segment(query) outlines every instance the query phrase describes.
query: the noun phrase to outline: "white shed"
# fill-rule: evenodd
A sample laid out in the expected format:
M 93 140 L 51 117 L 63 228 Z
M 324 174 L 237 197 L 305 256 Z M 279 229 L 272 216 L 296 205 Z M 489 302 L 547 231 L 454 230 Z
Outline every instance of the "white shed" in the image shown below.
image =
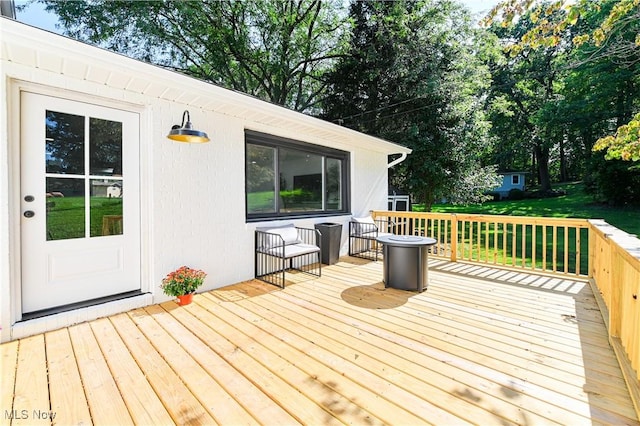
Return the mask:
M 509 192 L 514 189 L 517 189 L 521 191 L 525 191 L 525 177 L 528 172 L 501 172 L 500 175 L 502 175 L 503 180 L 501 185 L 493 190 L 493 192 L 499 194 L 500 199 L 507 198 L 509 197 Z
M 202 291 L 253 278 L 254 270 L 254 228 L 272 222 L 294 222 L 305 227 L 327 221 L 343 223 L 342 253 L 346 253 L 346 225 L 351 215 L 363 215 L 372 209 L 386 209 L 388 155 L 411 153 L 407 148 L 132 59 L 0 17 L 0 130 L 0 338 L 5 341 L 169 299 L 158 287 L 165 274 L 184 264 L 208 272 Z M 183 144 L 166 138 L 173 124 L 179 124 L 186 110 L 195 128 L 209 134 L 210 144 Z M 289 189 L 315 193 L 319 201 L 285 205 L 274 200 Z M 120 188 L 122 197 L 111 196 L 98 188 Z M 267 164 L 279 164 L 280 178 Z M 60 193 L 59 197 L 46 197 L 46 193 Z

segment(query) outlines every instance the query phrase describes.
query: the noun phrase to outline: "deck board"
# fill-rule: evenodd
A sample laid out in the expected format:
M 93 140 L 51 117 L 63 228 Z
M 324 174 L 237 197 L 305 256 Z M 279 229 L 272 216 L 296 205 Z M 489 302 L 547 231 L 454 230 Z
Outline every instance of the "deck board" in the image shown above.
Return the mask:
M 343 257 L 337 264 L 323 268 L 322 279 L 299 273 L 287 274 L 288 287 L 284 290 L 253 280 L 195 296 L 193 304 L 184 307 L 168 302 L 0 345 L 2 368 L 2 424 L 36 424 L 34 409 L 56 413 L 54 420 L 44 419 L 40 424 L 367 424 L 482 424 L 571 425 L 616 424 L 639 425 L 589 284 L 583 281 L 467 264 L 431 261 L 429 289 L 421 294 L 383 288 L 381 263 Z M 27 409 L 29 419 L 18 418 Z
M 282 325 L 290 321 L 280 315 L 272 322 L 237 304 L 220 307 L 230 312 L 226 314 L 221 310 L 217 309 L 227 321 L 242 324 L 242 329 L 248 335 L 260 336 L 260 340 L 267 347 L 278 347 L 278 353 L 287 356 L 287 359 L 294 360 L 297 367 L 305 372 L 305 383 L 312 380 L 317 382 L 317 392 L 311 396 L 321 400 L 326 407 L 343 422 L 360 424 L 378 419 L 383 423 L 397 422 L 407 424 L 426 421 L 384 397 L 384 393 L 389 391 L 386 379 L 372 374 L 368 371 L 352 365 L 349 359 L 342 357 L 335 357 L 336 349 L 332 348 L 323 350 L 318 339 L 309 340 L 308 336 L 313 335 L 313 327 L 305 327 L 306 338 L 288 332 Z M 394 396 L 396 401 L 403 401 L 407 408 L 422 402 L 410 394 L 398 390 Z M 351 412 L 347 407 L 354 407 L 353 395 L 357 396 L 358 410 Z M 296 384 L 299 389 L 306 387 L 304 382 Z
M 435 374 L 413 360 L 409 360 L 395 355 L 387 342 L 379 340 L 377 346 L 368 342 L 372 336 L 365 340 L 358 340 L 358 330 L 347 325 L 343 328 L 342 323 L 320 315 L 314 315 L 312 311 L 304 307 L 295 308 L 280 305 L 261 299 L 259 305 L 256 301 L 251 311 L 269 320 L 278 319 L 281 326 L 275 332 L 287 341 L 294 340 L 312 347 L 305 350 L 308 355 L 328 363 L 337 355 L 342 359 L 351 361 L 355 366 L 342 366 L 345 375 L 354 376 L 352 370 L 357 368 L 365 370 L 383 380 L 382 386 L 374 390 L 392 401 L 401 401 L 417 413 L 422 413 L 424 421 L 430 421 L 439 424 L 461 423 L 463 419 L 446 410 L 454 404 L 466 416 L 467 420 L 485 424 L 495 422 L 496 418 L 473 404 L 461 404 L 459 396 L 440 391 L 444 384 L 453 381 L 444 375 Z M 384 381 L 391 382 L 405 393 L 395 394 L 384 389 Z M 374 381 L 362 373 L 363 378 L 361 385 L 367 387 L 372 387 Z M 300 325 L 304 325 L 304 335 L 294 334 L 300 329 Z M 268 326 L 273 326 L 272 322 L 261 321 Z M 424 397 L 425 393 L 431 395 L 432 399 Z M 286 313 L 286 318 L 282 319 L 282 313 Z M 394 424 L 393 419 L 386 421 Z
M 229 328 L 223 323 L 219 322 L 217 317 L 200 306 L 196 304 L 180 310 L 175 310 L 171 313 L 182 322 L 226 360 L 256 385 L 270 398 L 275 401 L 298 421 L 302 423 L 312 423 L 320 420 L 327 424 L 337 424 L 340 423 L 317 403 L 288 384 L 286 380 L 274 373 L 262 363 L 233 342 L 236 338 L 232 335 L 237 333 L 233 327 Z
M 172 420 L 169 414 L 155 393 L 129 350 L 121 339 L 113 324 L 106 318 L 91 322 L 93 333 L 101 338 L 97 341 L 103 353 L 111 355 L 105 358 L 120 392 L 135 424 L 170 424 Z
M 249 424 L 255 422 L 252 416 L 208 374 L 204 368 L 191 357 L 188 346 L 182 340 L 182 336 L 173 336 L 164 330 L 158 322 L 166 311 L 156 305 L 142 310 L 133 311 L 130 315 L 136 324 L 174 371 L 180 372 L 180 378 L 211 416 L 220 424 L 232 424 L 236 425 Z
M 85 391 L 86 398 L 93 422 L 97 424 L 128 424 L 132 421 L 122 395 L 117 386 L 113 376 L 107 365 L 106 357 L 102 353 L 89 323 L 85 323 L 73 326 L 68 329 L 70 335 L 74 353 Z
M 112 322 L 138 364 L 157 395 L 175 422 L 179 424 L 192 424 L 196 425 L 217 424 L 214 420 L 186 386 L 180 377 L 154 348 L 152 344 L 138 328 L 128 314 L 121 314 L 111 317 Z M 145 315 L 138 310 L 135 315 Z
M 404 318 L 398 318 L 386 313 L 379 314 L 373 319 L 368 318 L 368 313 L 356 313 L 349 311 L 335 318 L 342 322 L 355 323 L 365 331 L 387 341 L 383 343 L 385 350 L 397 346 L 426 355 L 422 362 L 427 365 L 437 362 L 436 372 L 443 370 L 443 374 L 461 381 L 464 375 L 474 375 L 495 383 L 501 388 L 501 392 L 521 399 L 525 396 L 533 397 L 523 401 L 523 407 L 535 404 L 547 406 L 547 412 L 553 412 L 553 416 L 549 416 L 548 422 L 554 420 L 564 424 L 570 423 L 569 419 L 575 419 L 572 415 L 566 416 L 565 404 L 551 407 L 544 401 L 554 401 L 553 395 L 544 388 L 534 387 L 530 380 L 533 373 L 519 365 L 520 358 L 501 352 L 495 351 L 489 346 L 482 346 L 472 341 L 463 340 L 448 332 L 434 333 L 428 327 Z M 468 400 L 481 399 L 484 406 L 486 397 L 473 391 L 467 384 L 456 383 L 444 390 L 466 396 Z M 487 407 L 495 415 L 493 423 L 500 421 L 505 415 L 504 410 L 511 407 L 501 407 L 498 411 Z M 313 294 L 308 294 L 309 310 L 316 301 Z M 325 308 L 330 308 L 333 302 L 328 300 L 321 305 Z M 506 363 L 504 357 L 512 358 L 513 364 Z M 425 399 L 436 398 L 434 394 L 429 394 Z M 524 416 L 519 422 L 529 421 Z M 465 411 L 461 410 L 458 415 L 464 415 Z
M 60 424 L 66 424 L 73 425 L 90 423 L 91 417 L 75 357 L 71 356 L 73 349 L 70 336 L 67 329 L 61 329 L 45 334 L 47 363 L 48 365 L 51 412 L 56 413 L 55 421 Z
M 188 348 L 191 357 L 195 360 L 206 370 L 208 374 L 215 378 L 228 394 L 234 398 L 259 423 L 290 424 L 296 421 L 288 414 L 283 409 L 267 396 L 248 379 L 220 356 L 202 340 L 170 314 L 173 310 L 179 309 L 175 303 L 170 302 L 160 305 L 167 312 L 160 315 L 156 313 L 155 317 L 169 333 L 177 339 L 179 338 L 183 347 Z
M 50 423 L 48 412 L 50 414 L 47 376 L 46 355 L 44 348 L 44 335 L 36 335 L 21 340 L 19 344 L 18 360 L 15 381 L 14 410 L 18 417 L 11 423 L 18 425 L 33 425 Z
M 19 341 L 12 341 L 0 346 L 0 375 L 2 383 L 0 387 L 0 409 L 5 410 L 10 410 L 11 416 L 4 414 L 0 417 L 0 425 L 9 425 L 13 416 L 15 380 L 16 376 L 16 371 Z

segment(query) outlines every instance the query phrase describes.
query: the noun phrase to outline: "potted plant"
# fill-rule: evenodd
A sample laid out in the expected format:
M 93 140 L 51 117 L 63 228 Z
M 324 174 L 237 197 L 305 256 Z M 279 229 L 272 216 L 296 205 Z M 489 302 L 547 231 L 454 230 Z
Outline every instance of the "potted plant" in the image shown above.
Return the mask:
M 161 287 L 166 295 L 177 297 L 179 298 L 178 305 L 186 305 L 191 303 L 193 295 L 198 288 L 202 285 L 206 274 L 204 271 L 190 268 L 186 266 L 183 266 L 168 274 L 162 281 Z

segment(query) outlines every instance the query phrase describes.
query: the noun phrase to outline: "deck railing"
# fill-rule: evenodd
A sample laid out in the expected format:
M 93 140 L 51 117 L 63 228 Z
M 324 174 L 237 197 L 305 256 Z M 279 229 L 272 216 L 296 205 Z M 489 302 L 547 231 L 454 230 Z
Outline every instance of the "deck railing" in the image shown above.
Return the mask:
M 438 243 L 432 255 L 449 259 L 453 261 L 461 260 L 548 273 L 560 273 L 588 277 L 588 237 L 589 221 L 581 219 L 566 219 L 486 215 L 375 211 L 373 213 L 376 219 L 388 219 L 390 223 L 395 223 L 394 232 L 398 234 L 428 236 L 436 239 Z
M 465 261 L 534 272 L 568 275 L 589 279 L 595 289 L 596 297 L 601 303 L 601 310 L 609 331 L 610 340 L 621 366 L 639 417 L 640 409 L 640 240 L 600 220 L 432 213 L 385 211 L 372 211 L 375 220 L 387 219 L 395 234 L 428 236 L 438 240 L 429 255 L 454 261 Z

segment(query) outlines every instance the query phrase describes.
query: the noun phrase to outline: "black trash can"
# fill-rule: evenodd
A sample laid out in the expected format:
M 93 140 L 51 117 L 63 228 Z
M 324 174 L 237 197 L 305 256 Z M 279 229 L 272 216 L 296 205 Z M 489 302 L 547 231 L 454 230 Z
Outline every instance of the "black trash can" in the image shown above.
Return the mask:
M 336 223 L 321 223 L 315 224 L 315 228 L 321 232 L 321 263 L 330 265 L 336 263 L 339 258 L 342 229 L 342 224 Z

